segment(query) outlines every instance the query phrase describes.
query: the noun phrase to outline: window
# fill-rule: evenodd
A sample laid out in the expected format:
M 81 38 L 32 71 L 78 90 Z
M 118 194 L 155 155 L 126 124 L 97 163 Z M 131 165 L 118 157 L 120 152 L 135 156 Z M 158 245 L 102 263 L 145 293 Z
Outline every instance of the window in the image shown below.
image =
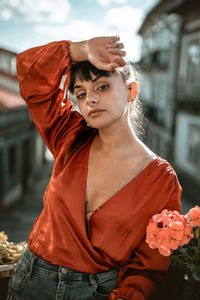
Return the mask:
M 189 100 L 200 98 L 200 32 L 198 32 L 186 36 L 183 38 L 180 69 L 179 80 L 179 94 L 182 98 L 186 98 Z
M 200 32 L 199 32 L 187 35 L 183 38 L 182 46 L 181 59 L 179 77 L 179 85 L 178 92 L 179 98 L 183 99 L 184 100 L 195 100 L 200 98 L 200 42 Z
M 198 39 L 197 39 L 195 40 L 194 40 L 189 43 L 188 44 L 188 53 L 187 70 L 188 70 L 186 78 L 188 82 L 192 83 L 196 81 L 199 75 L 200 61 L 200 43 Z

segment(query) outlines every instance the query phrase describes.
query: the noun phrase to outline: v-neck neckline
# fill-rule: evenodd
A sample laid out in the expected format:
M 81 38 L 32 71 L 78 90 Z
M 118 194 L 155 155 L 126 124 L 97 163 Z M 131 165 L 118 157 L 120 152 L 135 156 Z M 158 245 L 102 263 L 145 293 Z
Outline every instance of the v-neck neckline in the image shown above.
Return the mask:
M 118 188 L 116 188 L 106 200 L 100 205 L 95 209 L 92 212 L 91 210 L 91 215 L 90 215 L 88 220 L 87 218 L 86 208 L 87 200 L 87 182 L 88 178 L 89 162 L 89 158 L 91 147 L 93 143 L 95 135 L 89 140 L 89 145 L 87 150 L 86 167 L 84 182 L 84 194 L 85 214 L 85 218 L 88 225 L 89 225 L 89 222 L 94 213 L 104 206 L 106 204 L 109 202 L 117 195 L 122 191 L 124 190 L 124 188 L 132 182 L 143 174 L 153 163 L 159 159 L 159 156 L 155 154 L 151 156 L 150 154 L 148 157 L 148 159 L 155 157 L 156 158 L 152 159 L 143 169 L 142 167 L 145 163 L 147 159 L 145 159 L 142 163 L 137 165 L 141 166 L 139 169 L 139 171 L 134 177 L 132 174 L 135 169 L 135 168 L 132 169 L 127 176 L 124 181 L 120 184 Z

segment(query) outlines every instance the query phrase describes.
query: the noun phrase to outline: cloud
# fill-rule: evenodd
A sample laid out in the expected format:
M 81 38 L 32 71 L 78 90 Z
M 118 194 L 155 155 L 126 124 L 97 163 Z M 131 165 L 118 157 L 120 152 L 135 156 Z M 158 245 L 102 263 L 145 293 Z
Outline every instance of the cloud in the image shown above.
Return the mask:
M 122 7 L 110 9 L 105 16 L 104 21 L 104 25 L 106 28 L 115 30 L 117 34 L 121 37 L 121 41 L 124 43 L 126 52 L 127 52 L 127 58 L 134 60 L 138 60 L 139 59 L 138 54 L 140 51 L 139 39 L 137 36 L 137 31 L 142 22 L 143 14 L 142 10 L 134 8 L 134 7 L 126 5 Z
M 124 4 L 127 0 L 97 0 L 98 3 L 102 6 L 108 6 L 112 3 L 120 4 Z
M 12 20 L 18 21 L 35 22 L 51 22 L 55 23 L 56 22 L 60 23 L 66 21 L 66 19 L 70 10 L 70 5 L 68 1 L 69 0 L 13 0 L 0 0 L 0 19 L 5 21 Z
M 143 15 L 142 11 L 127 5 L 122 7 L 118 8 L 109 9 L 105 15 L 102 19 L 101 27 L 98 23 L 94 23 L 87 20 L 68 20 L 68 22 L 62 25 L 39 25 L 35 26 L 35 30 L 38 35 L 45 37 L 46 41 L 69 39 L 73 41 L 79 41 L 83 40 L 88 39 L 95 36 L 102 36 L 119 35 L 121 39 L 125 46 L 125 49 L 127 53 L 127 59 L 135 61 L 139 60 L 140 46 L 139 42 L 139 38 L 136 34 L 137 30 L 141 23 Z
M 142 10 L 134 8 L 131 6 L 126 5 L 122 7 L 110 9 L 105 16 L 104 21 L 107 27 L 115 27 L 119 30 L 129 30 L 133 31 L 137 30 L 139 26 L 141 23 L 141 21 L 143 14 Z
M 116 34 L 112 31 L 114 30 L 105 29 L 104 27 L 94 26 L 96 25 L 91 22 L 86 20 L 73 20 L 69 23 L 64 25 L 51 26 L 53 25 L 39 25 L 35 26 L 35 30 L 38 34 L 43 35 L 52 39 L 70 39 L 74 41 L 78 41 L 88 39 L 95 36 L 109 35 Z

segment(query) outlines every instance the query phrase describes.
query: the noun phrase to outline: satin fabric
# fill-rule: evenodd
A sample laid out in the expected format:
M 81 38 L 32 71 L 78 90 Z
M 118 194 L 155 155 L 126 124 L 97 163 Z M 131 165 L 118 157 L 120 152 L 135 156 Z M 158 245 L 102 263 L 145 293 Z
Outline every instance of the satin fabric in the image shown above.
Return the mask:
M 145 241 L 145 233 L 148 222 L 151 217 L 165 208 L 180 211 L 180 199 L 182 190 L 174 170 L 167 161 L 158 156 L 141 171 L 135 178 L 130 181 L 97 210 L 91 216 L 88 225 L 88 232 L 86 228 L 85 201 L 86 197 L 86 185 L 89 153 L 93 137 L 83 144 L 71 157 L 67 163 L 63 164 L 64 158 L 70 145 L 78 133 L 79 129 L 86 125 L 81 115 L 72 109 L 72 103 L 65 98 L 60 83 L 63 74 L 68 74 L 69 81 L 71 63 L 69 53 L 69 41 L 60 41 L 33 48 L 21 53 L 17 57 L 17 68 L 21 94 L 27 104 L 33 120 L 44 141 L 54 156 L 55 162 L 51 178 L 43 197 L 44 207 L 40 215 L 35 222 L 29 238 L 29 247 L 32 252 L 51 263 L 64 266 L 88 273 L 99 273 L 114 268 L 120 268 L 117 288 L 111 292 L 109 299 L 113 300 L 119 297 L 131 300 L 143 300 L 148 298 L 156 284 L 153 280 L 159 272 L 167 270 L 170 263 L 169 259 L 159 254 L 157 250 L 151 250 Z

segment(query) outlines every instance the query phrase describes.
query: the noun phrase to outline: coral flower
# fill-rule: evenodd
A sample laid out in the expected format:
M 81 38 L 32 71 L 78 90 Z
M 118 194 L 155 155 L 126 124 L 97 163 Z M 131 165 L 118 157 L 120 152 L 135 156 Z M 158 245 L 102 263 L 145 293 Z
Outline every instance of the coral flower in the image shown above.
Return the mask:
M 160 254 L 164 256 L 170 256 L 170 260 L 175 263 L 171 266 L 185 272 L 184 273 L 188 280 L 194 280 L 200 282 L 200 255 L 199 257 L 200 249 L 200 207 L 196 206 L 185 215 L 181 215 L 178 211 L 169 211 L 165 209 L 159 214 L 154 215 L 149 222 L 149 224 L 147 227 L 147 236 L 146 241 L 149 245 L 153 249 L 157 248 Z M 187 275 L 190 274 L 190 277 Z
M 190 240 L 189 236 L 185 235 L 181 241 L 180 242 L 180 246 L 182 246 L 188 244 Z
M 192 233 L 193 229 L 194 228 L 190 225 L 192 224 L 186 224 L 184 228 L 184 234 L 182 239 L 180 243 L 181 246 L 188 244 L 190 240 L 194 237 L 194 234 Z
M 153 249 L 158 247 L 158 236 L 159 228 L 158 228 L 156 223 L 154 223 L 150 222 L 147 228 L 146 242 L 149 244 L 150 248 L 152 248 Z
M 190 209 L 189 214 L 188 212 L 187 217 L 191 220 L 190 223 L 193 226 L 200 226 L 200 207 L 196 206 L 194 208 Z
M 158 248 L 159 252 L 163 255 L 168 256 L 171 254 L 171 250 L 175 250 L 179 247 L 189 243 L 190 240 L 194 237 L 192 224 L 189 220 L 197 221 L 198 217 L 198 208 L 194 208 L 196 209 L 190 210 L 188 216 L 181 215 L 178 211 L 169 211 L 165 209 L 159 214 L 154 215 L 150 221 L 148 227 L 147 225 L 147 230 L 146 241 L 152 249 Z M 200 219 L 200 214 L 199 217 Z
M 177 240 L 173 238 L 171 238 L 170 241 L 169 245 L 169 249 L 175 250 L 178 249 L 179 245 L 180 245 L 180 241 Z
M 184 228 L 184 235 L 190 235 L 192 233 L 193 227 L 192 228 L 191 224 L 186 224 Z
M 159 253 L 164 256 L 170 256 L 171 255 L 171 251 L 168 249 L 167 249 L 160 247 L 159 249 Z
M 170 222 L 169 224 L 170 232 L 172 238 L 178 240 L 182 240 L 184 232 L 184 224 L 183 226 L 182 222 L 178 221 L 174 222 Z

